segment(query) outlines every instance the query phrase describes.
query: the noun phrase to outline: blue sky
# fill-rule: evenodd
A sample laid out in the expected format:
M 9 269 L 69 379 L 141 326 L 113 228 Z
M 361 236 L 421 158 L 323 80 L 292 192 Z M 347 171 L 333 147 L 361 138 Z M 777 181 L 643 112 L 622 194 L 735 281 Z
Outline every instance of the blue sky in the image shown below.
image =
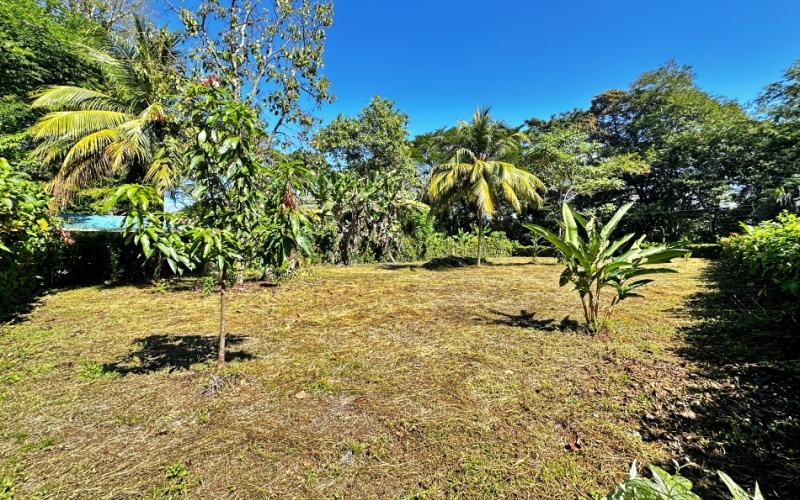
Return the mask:
M 744 102 L 752 100 L 766 84 L 780 80 L 782 70 L 800 57 L 800 1 L 796 0 L 593 0 L 566 1 L 506 0 L 484 1 L 426 0 L 334 0 L 334 25 L 329 32 L 325 53 L 326 71 L 338 100 L 320 113 L 327 122 L 339 113 L 354 116 L 377 94 L 396 101 L 397 107 L 409 115 L 411 136 L 455 124 L 459 118 L 469 119 L 476 105 L 491 105 L 495 116 L 515 125 L 532 116 L 542 118 L 577 107 L 586 108 L 594 95 L 611 88 L 624 88 L 644 71 L 653 70 L 670 58 L 694 68 L 699 86 L 710 93 Z

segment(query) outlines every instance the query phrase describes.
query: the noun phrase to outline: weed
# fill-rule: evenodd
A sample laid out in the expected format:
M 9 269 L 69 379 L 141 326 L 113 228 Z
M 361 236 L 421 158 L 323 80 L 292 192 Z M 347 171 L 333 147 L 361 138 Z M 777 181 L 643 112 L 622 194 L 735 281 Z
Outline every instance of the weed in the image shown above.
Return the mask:
M 211 413 L 210 409 L 204 408 L 199 411 L 198 416 L 198 423 L 202 425 L 207 424 L 210 419 L 211 415 Z
M 214 291 L 214 279 L 210 275 L 206 277 L 202 278 L 201 282 L 202 290 L 202 295 L 204 298 L 212 295 Z
M 134 415 L 126 414 L 117 415 L 117 419 L 118 425 L 123 426 L 130 426 L 128 427 L 136 426 L 142 419 L 142 417 Z
M 43 450 L 51 447 L 54 446 L 55 442 L 56 442 L 54 438 L 48 437 L 49 438 L 45 438 L 40 441 L 36 443 L 36 449 L 41 450 Z
M 12 478 L 5 476 L 0 476 L 0 500 L 11 500 L 14 498 L 15 490 L 14 481 Z
M 166 486 L 159 488 L 154 488 L 151 493 L 151 498 L 156 499 L 172 499 L 184 496 L 188 492 L 189 472 L 186 466 L 183 462 L 177 462 L 163 468 Z
M 317 481 L 319 475 L 319 471 L 316 467 L 311 467 L 306 471 L 305 484 L 308 485 L 312 484 Z
M 80 363 L 81 367 L 77 375 L 79 379 L 85 382 L 89 382 L 104 378 L 112 378 L 117 377 L 119 373 L 110 369 L 104 365 L 90 360 L 85 360 Z

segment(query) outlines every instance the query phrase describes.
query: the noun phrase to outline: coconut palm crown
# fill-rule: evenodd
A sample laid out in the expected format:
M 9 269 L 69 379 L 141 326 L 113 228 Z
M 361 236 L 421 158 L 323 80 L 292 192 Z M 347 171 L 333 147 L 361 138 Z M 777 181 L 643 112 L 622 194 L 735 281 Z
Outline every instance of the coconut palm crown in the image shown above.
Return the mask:
M 147 181 L 162 191 L 172 189 L 176 181 L 175 142 L 178 127 L 173 105 L 180 78 L 180 59 L 177 48 L 178 36 L 164 29 L 155 30 L 137 17 L 130 37 L 113 37 L 107 50 L 84 47 L 88 57 L 96 63 L 103 73 L 105 88 L 100 90 L 70 86 L 50 86 L 36 92 L 31 107 L 49 110 L 32 128 L 34 138 L 39 144 L 32 154 L 36 159 L 59 169 L 47 188 L 53 195 L 52 208 L 60 208 L 80 189 L 96 185 L 103 180 L 115 175 L 125 176 L 128 181 Z
M 518 213 L 525 207 L 540 208 L 543 202 L 540 192 L 546 191 L 544 185 L 535 175 L 503 160 L 529 140 L 525 134 L 511 130 L 502 122 L 495 121 L 490 114 L 490 108 L 477 108 L 470 123 L 461 120 L 456 129 L 456 140 L 452 147 L 452 155 L 449 161 L 433 168 L 428 186 L 428 194 L 433 203 L 433 211 L 441 213 L 456 203 L 463 200 L 474 207 L 478 220 L 478 244 L 477 261 L 480 266 L 484 219 L 491 219 L 502 197 Z

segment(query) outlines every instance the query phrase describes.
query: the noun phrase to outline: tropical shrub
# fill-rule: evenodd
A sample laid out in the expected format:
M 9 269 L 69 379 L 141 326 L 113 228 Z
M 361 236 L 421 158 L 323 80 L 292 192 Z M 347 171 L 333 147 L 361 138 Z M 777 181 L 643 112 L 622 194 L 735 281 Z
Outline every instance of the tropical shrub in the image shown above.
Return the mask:
M 280 268 L 291 256 L 295 249 L 307 251 L 308 245 L 304 234 L 309 220 L 300 208 L 295 192 L 310 173 L 298 162 L 265 164 L 256 152 L 258 142 L 264 138 L 263 125 L 252 107 L 234 99 L 227 89 L 196 85 L 188 88 L 184 103 L 186 114 L 192 118 L 194 141 L 187 149 L 185 177 L 191 186 L 189 209 L 180 214 L 164 210 L 161 197 L 153 187 L 133 184 L 119 186 L 109 205 L 125 199 L 132 207 L 127 213 L 123 224 L 126 241 L 136 243 L 147 260 L 154 256 L 164 260 L 172 271 L 179 273 L 203 263 L 217 272 L 220 295 L 220 325 L 218 367 L 225 364 L 225 296 L 229 278 L 243 279 L 246 268 L 259 262 L 272 268 Z
M 758 294 L 773 297 L 786 297 L 795 302 L 800 302 L 800 218 L 796 214 L 784 213 L 777 217 L 777 221 L 765 221 L 757 226 L 741 225 L 746 233 L 722 239 L 724 262 L 746 274 L 748 278 L 758 289 Z
M 0 310 L 0 314 L 6 313 L 15 305 L 22 301 L 39 286 L 41 280 L 36 273 L 38 262 L 43 258 L 43 251 L 55 230 L 47 211 L 48 196 L 40 184 L 29 180 L 27 175 L 14 169 L 5 159 L 0 158 L 0 303 L 5 311 Z
M 536 235 L 545 238 L 561 252 L 566 262 L 566 268 L 560 278 L 560 286 L 571 283 L 579 293 L 586 323 L 591 331 L 596 331 L 605 325 L 619 302 L 627 298 L 640 296 L 635 290 L 653 280 L 639 277 L 655 274 L 672 273 L 677 271 L 664 268 L 648 268 L 644 266 L 666 262 L 675 257 L 685 255 L 688 250 L 659 245 L 643 246 L 645 235 L 641 236 L 623 253 L 624 245 L 634 237 L 632 233 L 616 240 L 610 240 L 611 234 L 633 203 L 624 204 L 604 227 L 600 227 L 596 218 L 586 219 L 565 203 L 562 207 L 563 220 L 559 222 L 563 233 L 559 235 L 539 226 L 528 224 L 524 225 Z M 611 302 L 601 319 L 601 293 L 606 287 L 612 290 Z
M 695 258 L 714 259 L 719 259 L 721 255 L 723 248 L 721 244 L 713 243 L 697 243 L 693 244 L 689 244 L 688 248 L 690 252 L 690 256 Z
M 80 232 L 74 231 L 68 234 L 62 233 L 64 239 L 53 239 L 49 244 L 39 267 L 38 273 L 42 278 L 45 286 L 58 286 L 95 285 L 109 282 L 118 283 L 142 283 L 156 278 L 160 275 L 156 260 L 145 261 L 138 248 L 125 244 L 125 239 L 121 232 L 103 231 Z
M 452 255 L 463 256 L 475 255 L 478 247 L 478 236 L 471 232 L 462 232 L 457 235 L 446 235 L 437 231 L 423 236 L 406 235 L 402 239 L 402 248 L 399 254 L 400 261 L 409 261 L 428 260 Z M 493 232 L 483 237 L 481 255 L 487 258 L 512 256 L 516 247 L 515 242 L 507 238 L 504 232 Z
M 653 480 L 637 476 L 636 464 L 634 460 L 629 473 L 629 478 L 620 483 L 613 491 L 606 496 L 604 500 L 702 500 L 699 496 L 691 491 L 693 485 L 690 481 L 679 474 L 671 475 L 659 467 L 650 466 Z M 718 471 L 718 475 L 728 488 L 733 500 L 763 500 L 758 484 L 756 482 L 754 494 L 750 495 L 723 472 Z

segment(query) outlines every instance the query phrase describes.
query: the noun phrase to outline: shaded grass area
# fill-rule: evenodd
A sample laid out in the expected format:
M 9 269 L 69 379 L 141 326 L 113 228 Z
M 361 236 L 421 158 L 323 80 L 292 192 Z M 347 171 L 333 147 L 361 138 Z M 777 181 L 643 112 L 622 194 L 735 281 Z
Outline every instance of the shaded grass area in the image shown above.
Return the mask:
M 696 372 L 685 385 L 689 393 L 678 395 L 647 416 L 645 433 L 648 438 L 671 443 L 677 453 L 687 455 L 704 467 L 686 469 L 684 474 L 698 482 L 697 489 L 703 492 L 717 481 L 703 470 L 723 469 L 741 483 L 750 486 L 757 480 L 767 498 L 800 498 L 800 334 L 800 327 L 794 318 L 783 313 L 781 305 L 760 298 L 740 278 L 720 265 L 712 265 L 703 272 L 706 286 L 689 299 L 689 310 L 693 321 L 679 330 L 687 342 L 677 352 L 696 367 Z M 712 487 L 705 498 L 729 498 L 716 495 Z
M 159 294 L 152 289 L 129 287 L 72 289 L 48 296 L 27 320 L 0 330 L 0 477 L 11 480 L 19 497 L 72 498 L 166 497 L 184 494 L 197 498 L 465 498 L 488 497 L 569 498 L 605 493 L 623 478 L 633 458 L 641 464 L 683 459 L 686 451 L 667 436 L 653 436 L 651 415 L 666 429 L 678 403 L 694 397 L 693 382 L 712 379 L 703 360 L 688 354 L 699 345 L 675 333 L 698 327 L 704 321 L 691 315 L 685 303 L 702 291 L 705 261 L 674 262 L 679 274 L 667 275 L 644 290 L 648 298 L 627 301 L 618 311 L 612 334 L 594 337 L 575 332 L 573 323 L 581 318 L 579 299 L 556 285 L 561 268 L 553 260 L 493 259 L 495 265 L 432 271 L 413 265 L 314 269 L 312 274 L 270 289 L 254 285 L 230 295 L 227 319 L 232 347 L 227 382 L 214 398 L 202 392 L 211 383 L 218 301 L 190 288 Z

